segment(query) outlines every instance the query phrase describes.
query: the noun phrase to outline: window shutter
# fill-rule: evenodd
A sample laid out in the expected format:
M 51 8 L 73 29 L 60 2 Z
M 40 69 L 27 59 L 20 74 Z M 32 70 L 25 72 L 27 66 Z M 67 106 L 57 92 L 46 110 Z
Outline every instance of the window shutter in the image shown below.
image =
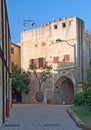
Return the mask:
M 42 67 L 43 67 L 43 58 L 39 58 L 39 68 Z
M 34 62 L 37 68 L 39 68 L 39 59 L 35 59 Z
M 64 59 L 63 60 L 64 62 L 69 61 L 70 61 L 70 55 L 64 55 Z
M 59 57 L 57 56 L 55 57 L 53 57 L 53 61 L 54 63 L 58 63 L 59 61 Z
M 43 64 L 47 63 L 46 62 L 46 58 L 43 58 Z
M 31 58 L 29 61 L 29 65 L 31 65 Z

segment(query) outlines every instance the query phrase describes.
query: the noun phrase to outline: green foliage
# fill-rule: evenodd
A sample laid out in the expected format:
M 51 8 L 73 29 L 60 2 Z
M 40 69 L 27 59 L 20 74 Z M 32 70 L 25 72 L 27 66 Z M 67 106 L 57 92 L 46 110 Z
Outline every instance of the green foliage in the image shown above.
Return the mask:
M 88 88 L 88 89 L 83 92 L 76 93 L 74 96 L 74 100 L 73 98 L 74 101 L 74 104 L 77 105 L 82 105 L 91 106 L 91 87 Z
M 89 68 L 87 72 L 87 81 L 91 86 L 91 68 Z
M 28 67 L 32 70 L 36 70 L 37 69 L 36 65 L 32 64 Z
M 80 93 L 76 93 L 74 96 L 73 100 L 75 105 L 80 105 L 84 104 L 84 92 L 78 92 Z
M 28 67 L 30 68 L 28 69 L 33 70 L 35 76 L 38 81 L 39 85 L 39 91 L 41 91 L 41 86 L 44 81 L 45 83 L 47 79 L 50 78 L 50 74 L 52 73 L 50 73 L 52 69 L 52 66 L 47 64 L 47 61 L 43 66 L 42 68 L 41 66 L 41 73 L 39 74 L 37 73 L 37 69 L 36 65 L 32 64 Z
M 88 106 L 80 105 L 82 106 L 73 106 L 71 107 L 73 111 L 77 114 L 82 116 L 83 114 L 83 116 L 86 115 L 90 114 L 91 116 L 91 110 L 89 110 Z
M 78 92 L 75 96 L 74 94 L 74 104 L 77 105 L 82 105 L 83 104 L 84 105 L 91 106 L 91 68 L 89 68 L 87 72 L 87 80 L 86 81 L 82 81 L 78 83 L 81 84 L 83 87 L 83 92 L 79 93 Z
M 91 106 L 91 87 L 87 87 L 89 88 L 84 92 L 84 98 L 85 104 Z
M 77 84 L 80 85 L 82 85 L 82 89 L 85 90 L 86 90 L 87 86 L 87 82 L 85 81 L 81 81 Z
M 22 94 L 23 91 L 25 94 L 28 94 L 30 90 L 28 86 L 30 82 L 30 78 L 28 73 L 24 72 L 21 73 L 21 71 L 16 65 L 15 66 L 13 62 L 12 64 L 12 72 L 11 76 L 12 80 L 12 85 L 11 83 L 12 87 L 12 93 L 14 94 L 15 93 Z
M 89 107 L 85 105 L 86 106 L 80 105 L 82 106 L 73 106 L 71 107 L 74 113 L 76 113 L 82 121 L 88 125 L 90 125 L 91 127 L 91 109 L 88 109 L 91 107 Z
M 83 90 L 89 89 L 87 88 L 91 86 L 91 66 L 87 71 L 87 77 L 86 81 L 81 81 L 77 84 L 79 85 L 80 83 L 83 87 Z

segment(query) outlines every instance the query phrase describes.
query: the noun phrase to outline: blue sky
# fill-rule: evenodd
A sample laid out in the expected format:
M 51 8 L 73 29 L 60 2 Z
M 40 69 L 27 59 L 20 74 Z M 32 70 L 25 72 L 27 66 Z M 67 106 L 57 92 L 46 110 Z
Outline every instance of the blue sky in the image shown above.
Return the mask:
M 54 18 L 56 21 L 58 17 L 63 18 L 64 18 L 65 15 L 66 17 L 73 16 L 71 17 L 77 16 L 83 20 L 84 20 L 85 24 L 85 29 L 89 31 L 91 31 L 91 0 L 6 0 L 8 13 L 9 22 L 10 28 L 11 38 L 12 42 L 17 43 L 21 42 L 20 41 L 20 34 L 23 30 L 23 21 L 26 20 L 31 20 L 35 21 L 35 24 L 32 28 L 31 23 L 28 23 L 26 26 L 27 29 L 32 29 L 41 26 L 41 24 L 45 23 L 46 22 L 51 22 Z

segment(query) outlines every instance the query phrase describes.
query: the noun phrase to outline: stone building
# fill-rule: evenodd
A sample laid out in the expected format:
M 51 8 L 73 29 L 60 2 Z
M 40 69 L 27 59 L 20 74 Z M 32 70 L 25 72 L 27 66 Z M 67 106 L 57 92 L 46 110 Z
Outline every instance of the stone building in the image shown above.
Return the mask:
M 10 85 L 11 87 L 10 78 L 11 66 L 10 45 L 11 40 L 10 35 L 9 25 L 7 11 L 6 4 L 5 0 L 0 0 L 0 125 L 5 122 L 6 115 L 8 118 L 10 109 L 10 104 L 11 95 L 10 93 L 11 89 Z
M 88 69 L 89 65 L 90 53 L 91 45 L 90 43 L 91 39 L 91 35 L 85 32 L 84 21 L 80 19 L 77 17 L 67 17 L 69 18 L 64 17 L 63 19 L 59 18 L 58 19 L 58 20 L 42 24 L 39 28 L 36 28 L 31 30 L 23 31 L 21 34 L 21 68 L 27 72 L 29 68 L 29 64 L 33 63 L 36 64 L 38 73 L 40 70 L 41 65 L 46 61 L 50 64 L 51 64 L 53 68 L 51 74 L 52 72 L 52 74 L 51 78 L 47 80 L 47 83 L 42 85 L 42 90 L 44 94 L 44 101 L 42 101 L 46 103 L 65 104 L 71 104 L 73 101 L 73 96 L 78 90 L 77 84 L 79 81 L 83 81 L 86 77 L 86 70 Z M 35 94 L 37 90 L 37 85 L 35 81 L 31 81 L 30 87 L 31 91 L 29 95 L 23 95 L 23 97 L 22 101 L 25 102 L 31 103 L 36 102 L 35 98 Z
M 11 43 L 11 61 L 14 62 L 15 66 L 16 64 L 20 69 L 21 67 L 21 47 L 17 44 Z

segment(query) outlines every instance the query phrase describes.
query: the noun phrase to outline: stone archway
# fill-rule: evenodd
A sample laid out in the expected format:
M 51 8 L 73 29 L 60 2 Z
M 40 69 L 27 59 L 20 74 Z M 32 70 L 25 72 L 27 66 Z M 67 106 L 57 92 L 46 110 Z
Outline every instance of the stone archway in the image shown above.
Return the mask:
M 55 84 L 54 93 L 54 103 L 57 104 L 72 104 L 73 102 L 74 90 L 74 86 L 71 79 L 65 76 L 61 76 L 63 77 L 59 78 Z

